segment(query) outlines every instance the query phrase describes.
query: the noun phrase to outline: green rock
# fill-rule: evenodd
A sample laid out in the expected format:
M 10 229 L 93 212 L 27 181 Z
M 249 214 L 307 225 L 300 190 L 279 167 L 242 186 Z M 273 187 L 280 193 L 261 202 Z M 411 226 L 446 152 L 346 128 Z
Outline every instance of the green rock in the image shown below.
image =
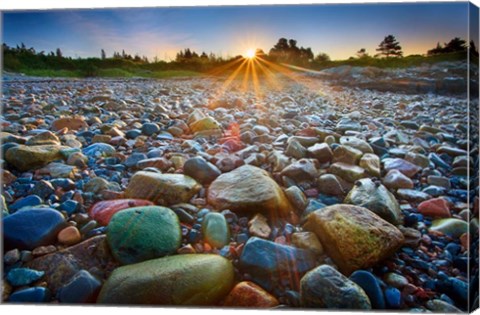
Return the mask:
M 224 216 L 221 213 L 211 212 L 204 216 L 204 219 L 202 225 L 202 232 L 204 236 L 205 241 L 215 248 L 221 248 L 228 244 L 230 239 L 230 234 L 227 222 Z
M 116 305 L 120 304 L 181 305 L 215 305 L 228 294 L 233 286 L 234 276 L 234 268 L 230 261 L 218 255 L 195 254 L 171 256 L 122 267 L 116 269 L 104 284 L 96 303 Z
M 314 308 L 341 309 L 350 309 L 354 310 L 363 309 L 370 310 L 371 306 L 370 300 L 362 288 L 329 265 L 322 265 L 310 271 L 301 279 L 300 286 L 301 303 L 303 307 Z
M 368 176 L 365 170 L 365 169 L 355 165 L 351 165 L 344 163 L 339 162 L 333 164 L 329 167 L 329 171 L 330 173 L 338 176 L 347 181 L 352 183 L 359 179 L 364 178 Z
M 453 218 L 442 219 L 434 220 L 430 228 L 431 231 L 438 231 L 456 238 L 461 236 L 463 234 L 468 232 L 469 227 L 468 223 L 462 220 Z
M 374 183 L 371 179 L 365 178 L 357 181 L 355 185 L 345 198 L 344 203 L 360 206 L 368 209 L 381 217 L 385 220 L 395 225 L 401 224 L 402 221 L 401 216 L 401 209 L 395 197 L 383 185 Z
M 120 211 L 113 216 L 108 226 L 107 235 L 107 239 L 115 258 L 122 264 L 130 264 L 160 257 L 175 253 L 180 246 L 181 242 L 181 233 L 180 224 L 178 218 L 174 212 L 168 208 L 157 206 L 148 206 L 144 207 L 136 207 Z
M 7 150 L 5 156 L 6 161 L 17 169 L 21 171 L 25 171 L 44 166 L 53 161 L 63 159 L 60 151 L 66 147 L 55 145 L 38 145 L 32 146 L 18 145 Z

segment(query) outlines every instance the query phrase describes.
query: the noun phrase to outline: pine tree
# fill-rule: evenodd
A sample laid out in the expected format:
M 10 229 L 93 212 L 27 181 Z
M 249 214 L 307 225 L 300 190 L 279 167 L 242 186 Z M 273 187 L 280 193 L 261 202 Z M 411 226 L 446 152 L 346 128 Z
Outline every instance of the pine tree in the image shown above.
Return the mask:
M 106 59 L 106 54 L 104 50 L 105 49 L 101 49 L 101 59 L 104 60 Z
M 384 56 L 388 58 L 389 57 L 402 57 L 403 55 L 402 48 L 399 44 L 399 43 L 393 35 L 389 35 L 384 38 L 384 40 L 379 44 L 379 48 L 375 50 L 380 52 L 375 56 Z

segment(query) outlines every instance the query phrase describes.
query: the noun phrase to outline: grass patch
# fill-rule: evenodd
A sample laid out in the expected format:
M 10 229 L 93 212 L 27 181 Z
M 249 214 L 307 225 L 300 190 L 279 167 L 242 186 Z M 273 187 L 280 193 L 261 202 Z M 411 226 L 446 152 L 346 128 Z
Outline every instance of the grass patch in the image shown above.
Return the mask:
M 201 75 L 201 73 L 193 71 L 187 70 L 166 70 L 164 71 L 156 71 L 139 73 L 139 76 L 150 78 L 164 79 L 168 78 L 179 77 L 193 77 Z
M 28 76 L 41 77 L 58 77 L 73 78 L 77 78 L 82 77 L 82 75 L 81 71 L 76 70 L 62 70 L 42 69 L 22 69 L 20 72 Z
M 114 78 L 121 77 L 132 77 L 133 75 L 132 73 L 126 70 L 118 68 L 112 68 L 108 69 L 99 69 L 98 72 L 98 77 L 102 77 L 111 78 L 116 77 Z

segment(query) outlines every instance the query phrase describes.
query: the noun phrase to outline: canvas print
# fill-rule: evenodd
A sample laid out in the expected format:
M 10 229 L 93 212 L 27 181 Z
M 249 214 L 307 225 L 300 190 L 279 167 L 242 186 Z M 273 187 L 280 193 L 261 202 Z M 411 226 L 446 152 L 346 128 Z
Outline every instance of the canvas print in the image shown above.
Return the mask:
M 2 304 L 23 304 L 232 308 L 466 313 L 478 308 L 478 274 L 479 222 L 478 175 L 479 9 L 469 2 L 256 5 L 33 10 L 3 10 L 2 15 L 1 175 L 2 243 Z

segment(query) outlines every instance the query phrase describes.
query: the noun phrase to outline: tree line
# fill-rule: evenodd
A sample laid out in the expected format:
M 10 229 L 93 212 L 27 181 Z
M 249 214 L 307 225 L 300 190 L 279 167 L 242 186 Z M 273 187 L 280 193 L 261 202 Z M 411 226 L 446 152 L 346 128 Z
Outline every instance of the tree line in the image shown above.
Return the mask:
M 100 69 L 117 68 L 123 69 L 138 68 L 150 71 L 171 70 L 178 70 L 207 71 L 236 59 L 243 58 L 239 56 L 223 58 L 212 53 L 202 52 L 198 53 L 188 48 L 179 51 L 173 60 L 168 61 L 160 60 L 156 56 L 150 60 L 145 56 L 127 53 L 124 49 L 120 52 L 114 51 L 110 58 L 104 49 L 100 49 L 100 57 L 84 58 L 65 57 L 60 48 L 50 52 L 41 51 L 37 52 L 33 47 L 28 48 L 22 43 L 15 47 L 11 47 L 4 43 L 2 47 L 4 59 L 4 69 L 11 71 L 19 71 L 26 68 L 31 69 L 80 70 L 87 75 L 95 75 L 96 70 Z M 311 48 L 300 46 L 295 39 L 280 38 L 266 54 L 262 49 L 257 49 L 256 55 L 275 63 L 285 63 L 304 67 L 317 68 L 332 64 L 330 56 L 321 52 L 315 55 Z M 348 60 L 365 60 L 403 58 L 403 52 L 402 47 L 394 35 L 387 35 L 379 44 L 373 57 L 363 47 L 356 52 L 356 57 L 352 57 Z M 456 37 L 444 44 L 437 43 L 437 46 L 427 51 L 426 56 L 435 56 L 446 54 L 470 52 L 473 56 L 478 56 L 478 52 L 473 40 L 468 43 L 460 37 Z

